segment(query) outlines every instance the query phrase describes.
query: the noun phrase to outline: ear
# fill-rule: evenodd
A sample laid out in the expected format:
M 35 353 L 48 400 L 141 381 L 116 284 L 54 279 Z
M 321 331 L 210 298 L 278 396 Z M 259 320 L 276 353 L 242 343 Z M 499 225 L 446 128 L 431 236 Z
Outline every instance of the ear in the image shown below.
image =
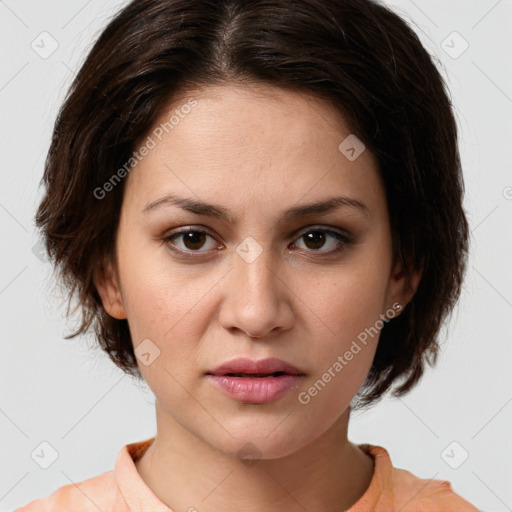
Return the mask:
M 108 261 L 101 263 L 99 267 L 95 270 L 93 280 L 96 287 L 101 298 L 103 306 L 109 315 L 119 320 L 127 318 L 126 312 L 124 306 L 120 289 L 118 277 L 111 260 L 109 259 Z
M 388 287 L 387 301 L 388 307 L 392 307 L 392 304 L 397 303 L 401 306 L 400 311 L 403 311 L 408 303 L 412 300 L 418 288 L 422 274 L 422 269 L 413 268 L 412 261 L 408 260 L 407 264 L 410 280 L 407 277 L 407 273 L 402 262 L 398 261 L 394 266 L 390 275 Z

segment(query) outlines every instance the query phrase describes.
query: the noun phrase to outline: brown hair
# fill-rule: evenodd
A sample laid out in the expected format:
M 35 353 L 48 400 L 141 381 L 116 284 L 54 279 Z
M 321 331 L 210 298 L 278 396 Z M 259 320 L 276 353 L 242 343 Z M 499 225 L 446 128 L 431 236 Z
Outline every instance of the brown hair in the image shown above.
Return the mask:
M 424 269 L 417 292 L 401 314 L 384 325 L 372 367 L 360 391 L 359 408 L 375 402 L 399 379 L 405 380 L 393 393 L 399 397 L 411 389 L 423 375 L 425 362 L 436 363 L 439 330 L 458 299 L 466 267 L 468 244 L 468 227 L 462 204 L 464 190 L 457 141 L 457 130 L 445 84 L 431 58 L 411 28 L 391 10 L 371 0 L 133 0 L 113 18 L 97 40 L 75 78 L 57 118 L 43 178 L 46 191 L 36 215 L 36 226 L 41 228 L 49 257 L 69 294 L 69 302 L 76 295 L 81 313 L 81 326 L 66 338 L 87 332 L 92 325 L 98 342 L 114 363 L 129 374 L 142 378 L 134 353 L 127 321 L 114 319 L 105 312 L 93 281 L 93 272 L 106 257 L 115 257 L 115 242 L 123 194 L 122 181 L 100 200 L 94 192 L 130 159 L 141 137 L 145 135 L 175 95 L 193 87 L 235 82 L 266 84 L 320 97 L 337 108 L 351 128 L 377 158 L 385 185 L 391 225 L 394 261 Z

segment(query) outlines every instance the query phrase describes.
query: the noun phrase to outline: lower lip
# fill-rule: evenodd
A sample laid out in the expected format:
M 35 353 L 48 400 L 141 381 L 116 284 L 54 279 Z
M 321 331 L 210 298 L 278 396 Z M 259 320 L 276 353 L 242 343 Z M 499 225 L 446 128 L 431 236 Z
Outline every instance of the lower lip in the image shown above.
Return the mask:
M 266 403 L 274 401 L 280 398 L 293 388 L 297 387 L 301 376 L 288 374 L 274 377 L 253 378 L 247 377 L 235 377 L 224 375 L 209 375 L 210 381 L 222 392 L 226 395 L 238 401 L 246 403 Z

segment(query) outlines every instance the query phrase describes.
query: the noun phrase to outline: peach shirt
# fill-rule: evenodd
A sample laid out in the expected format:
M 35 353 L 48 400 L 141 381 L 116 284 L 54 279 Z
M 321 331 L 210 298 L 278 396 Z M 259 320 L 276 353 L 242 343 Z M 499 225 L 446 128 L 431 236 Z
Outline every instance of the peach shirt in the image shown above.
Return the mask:
M 173 512 L 170 508 L 160 501 L 140 477 L 134 462 L 139 459 L 153 441 L 154 437 L 142 441 L 125 445 L 117 456 L 114 469 L 79 483 L 66 485 L 58 489 L 47 497 L 35 500 L 12 512 L 99 512 Z M 363 495 L 347 512 L 388 512 L 392 511 L 409 512 L 478 512 L 478 509 L 453 491 L 449 481 L 422 479 L 405 470 L 393 467 L 387 450 L 380 446 L 360 443 L 359 447 L 374 458 L 375 464 L 374 474 L 369 487 Z

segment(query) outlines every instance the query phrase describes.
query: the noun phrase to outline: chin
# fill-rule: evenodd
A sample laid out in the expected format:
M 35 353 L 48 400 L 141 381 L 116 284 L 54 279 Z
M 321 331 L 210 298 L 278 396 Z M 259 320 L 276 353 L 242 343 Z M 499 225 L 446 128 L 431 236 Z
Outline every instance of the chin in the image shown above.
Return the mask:
M 225 427 L 231 435 L 225 433 L 222 440 L 207 440 L 213 447 L 229 456 L 238 458 L 250 468 L 258 459 L 277 459 L 289 456 L 309 443 L 304 432 L 297 434 L 298 426 L 289 424 L 284 427 L 282 419 L 270 423 L 266 418 L 260 428 L 256 427 L 254 423 L 245 425 L 238 424 L 238 430 L 234 432 L 233 428 Z

